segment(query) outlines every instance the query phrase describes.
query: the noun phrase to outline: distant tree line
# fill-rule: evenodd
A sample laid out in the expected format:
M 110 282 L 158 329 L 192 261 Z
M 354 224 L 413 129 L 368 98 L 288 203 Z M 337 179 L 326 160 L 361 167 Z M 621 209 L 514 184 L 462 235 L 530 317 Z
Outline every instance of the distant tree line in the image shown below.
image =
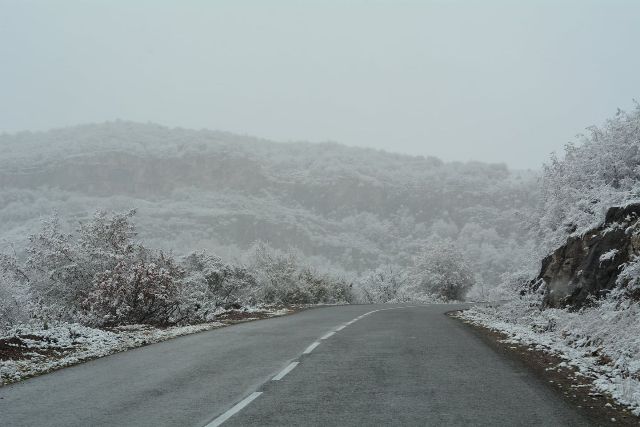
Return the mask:
M 356 278 L 347 278 L 321 272 L 301 261 L 295 253 L 277 250 L 262 241 L 253 245 L 243 264 L 226 263 L 216 256 L 200 250 L 179 258 L 168 252 L 147 247 L 138 240 L 133 220 L 135 211 L 120 213 L 98 211 L 91 219 L 80 224 L 76 231 L 68 234 L 61 231 L 59 218 L 55 215 L 42 223 L 41 230 L 29 237 L 24 254 L 4 254 L 0 256 L 0 317 L 3 326 L 24 322 L 77 322 L 88 326 L 103 327 L 131 324 L 169 325 L 198 323 L 214 320 L 216 315 L 227 309 L 272 305 L 368 303 L 462 300 L 473 284 L 472 273 L 461 254 L 450 241 L 437 241 L 419 253 L 411 269 L 385 267 Z

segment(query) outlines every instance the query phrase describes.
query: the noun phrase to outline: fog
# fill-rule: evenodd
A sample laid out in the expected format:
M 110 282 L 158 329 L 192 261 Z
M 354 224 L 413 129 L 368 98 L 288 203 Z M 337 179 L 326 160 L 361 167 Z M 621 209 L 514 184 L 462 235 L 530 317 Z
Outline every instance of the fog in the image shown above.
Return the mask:
M 359 424 L 580 425 L 640 425 L 640 35 L 640 1 L 596 0 L 0 0 L 0 425 L 198 425 L 217 426 L 229 420 L 235 425 Z M 31 379 L 91 359 L 85 366 Z M 137 351 L 94 360 L 143 346 Z
M 448 160 L 503 162 L 514 168 L 536 168 L 581 130 L 612 115 L 618 107 L 628 110 L 638 89 L 640 58 L 636 53 L 640 32 L 640 3 L 629 1 L 548 1 L 526 2 L 492 1 L 333 1 L 311 2 L 277 1 L 133 1 L 0 1 L 0 131 L 39 130 L 118 118 L 180 127 L 217 129 L 280 140 L 336 141 L 345 144 L 413 154 L 432 155 Z

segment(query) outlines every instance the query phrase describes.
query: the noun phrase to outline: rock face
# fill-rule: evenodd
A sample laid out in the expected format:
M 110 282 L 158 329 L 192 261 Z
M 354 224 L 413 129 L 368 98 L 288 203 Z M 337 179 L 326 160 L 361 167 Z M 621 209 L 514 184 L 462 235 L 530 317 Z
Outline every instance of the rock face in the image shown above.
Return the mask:
M 608 210 L 604 224 L 582 236 L 570 237 L 565 244 L 543 260 L 541 271 L 535 282 L 540 285 L 544 282 L 545 287 L 544 302 L 545 307 L 566 307 L 579 308 L 585 304 L 590 296 L 599 298 L 605 295 L 616 286 L 616 280 L 624 263 L 628 262 L 633 255 L 640 253 L 640 204 L 634 204 L 623 207 L 613 207 Z

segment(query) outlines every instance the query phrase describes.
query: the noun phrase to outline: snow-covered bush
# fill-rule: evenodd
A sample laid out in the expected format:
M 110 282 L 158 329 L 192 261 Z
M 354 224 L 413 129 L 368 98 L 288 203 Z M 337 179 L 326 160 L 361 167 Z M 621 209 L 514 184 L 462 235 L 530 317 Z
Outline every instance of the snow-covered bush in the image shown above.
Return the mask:
M 309 303 L 353 303 L 354 297 L 352 290 L 352 284 L 345 279 L 331 275 L 326 273 L 322 274 L 312 267 L 306 266 L 302 266 L 298 274 L 298 279 L 301 283 L 301 285 L 307 294 Z
M 490 301 L 496 301 L 516 298 L 522 294 L 530 293 L 529 285 L 535 273 L 534 271 L 526 270 L 520 270 L 514 272 L 502 274 L 500 283 L 495 287 L 488 290 L 486 299 Z
M 378 303 L 401 302 L 411 298 L 407 295 L 407 287 L 409 280 L 406 270 L 399 267 L 389 266 L 384 266 L 377 269 L 364 276 L 359 280 L 358 287 L 362 295 L 363 302 L 370 303 Z
M 152 251 L 133 241 L 135 231 L 132 221 L 135 211 L 108 214 L 99 210 L 91 220 L 81 224 L 75 235 L 62 233 L 57 215 L 43 222 L 41 231 L 31 236 L 26 250 L 27 258 L 23 268 L 17 261 L 12 263 L 5 260 L 3 270 L 28 286 L 33 298 L 34 309 L 32 315 L 40 320 L 78 321 L 97 326 L 133 323 L 166 324 L 172 322 L 177 312 L 178 284 L 182 273 L 171 257 L 159 252 Z
M 3 265 L 5 261 L 0 254 L 0 332 L 15 324 L 27 321 L 29 317 L 29 300 L 28 291 L 25 286 L 21 281 L 8 271 L 3 271 Z
M 272 248 L 263 242 L 259 242 L 254 245 L 249 258 L 248 270 L 255 276 L 257 284 L 252 295 L 253 300 L 257 302 L 285 304 L 325 303 L 349 302 L 352 298 L 349 286 L 345 281 L 334 278 L 328 275 L 320 275 L 313 269 L 302 264 L 296 254 L 289 252 L 283 252 Z
M 14 256 L 0 254 L 0 332 L 14 324 L 25 320 L 28 316 L 28 310 L 27 306 L 29 301 L 25 284 L 26 278 L 19 266 L 18 262 Z
M 204 252 L 194 252 L 178 261 L 169 253 L 148 248 L 137 241 L 133 218 L 135 210 L 123 213 L 98 212 L 88 221 L 81 223 L 75 233 L 63 233 L 57 215 L 43 222 L 41 230 L 29 238 L 23 263 L 16 256 L 0 255 L 0 327 L 6 327 L 30 317 L 41 322 L 77 322 L 98 327 L 137 324 L 161 325 L 194 323 L 213 320 L 220 309 L 239 308 L 246 305 L 326 303 L 350 302 L 352 298 L 350 286 L 347 282 L 319 272 L 302 264 L 294 254 L 274 250 L 261 242 L 254 247 L 248 266 L 226 264 L 219 258 Z
M 60 230 L 60 223 L 56 214 L 43 221 L 40 231 L 30 236 L 26 251 L 27 259 L 23 271 L 36 300 L 38 308 L 37 316 L 47 319 L 73 320 L 80 310 L 80 303 L 89 291 L 94 276 L 97 272 L 91 264 L 91 257 L 85 257 L 78 244 L 73 239 L 72 235 L 64 233 Z
M 639 301 L 640 299 L 640 256 L 634 255 L 629 262 L 623 264 L 622 268 L 618 277 L 616 283 L 620 288 L 619 295 Z
M 120 259 L 117 264 L 110 269 L 99 272 L 93 277 L 91 289 L 81 303 L 82 315 L 86 323 L 98 326 L 108 326 L 128 324 L 145 324 L 164 325 L 176 323 L 183 320 L 179 312 L 180 280 L 182 276 L 182 271 L 172 258 L 160 252 L 155 252 L 138 245 L 132 251 L 128 257 Z
M 220 308 L 228 308 L 244 305 L 251 302 L 251 294 L 256 290 L 256 279 L 245 267 L 226 264 L 218 257 L 209 254 L 203 251 L 192 253 L 182 259 L 181 265 L 185 272 L 182 282 L 180 301 L 182 315 L 194 321 L 205 321 L 213 319 L 216 311 Z
M 256 277 L 258 285 L 256 292 L 255 299 L 270 303 L 302 303 L 307 302 L 308 298 L 297 279 L 298 265 L 297 257 L 292 253 L 287 253 L 271 248 L 266 244 L 262 242 L 257 242 L 251 251 L 249 268 Z
M 474 284 L 472 271 L 466 262 L 463 255 L 450 240 L 437 239 L 424 246 L 418 256 L 414 257 L 414 265 L 410 268 L 404 268 L 396 266 L 387 266 L 381 267 L 363 276 L 358 280 L 357 288 L 361 301 L 365 303 L 439 302 L 446 301 L 463 300 Z
M 460 250 L 450 240 L 435 240 L 424 246 L 423 250 L 414 260 L 414 265 L 411 272 L 411 288 L 415 294 L 429 295 L 446 300 L 463 300 L 474 283 L 472 272 Z

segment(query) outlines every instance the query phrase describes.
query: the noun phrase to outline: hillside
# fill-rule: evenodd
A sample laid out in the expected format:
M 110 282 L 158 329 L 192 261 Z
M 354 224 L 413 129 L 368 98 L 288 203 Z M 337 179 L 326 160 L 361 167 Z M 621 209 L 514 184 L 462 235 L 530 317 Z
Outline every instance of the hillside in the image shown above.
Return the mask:
M 278 248 L 296 247 L 315 263 L 356 272 L 386 264 L 407 265 L 418 248 L 430 238 L 450 238 L 457 242 L 486 283 L 493 284 L 501 273 L 518 268 L 527 249 L 521 239 L 522 216 L 534 206 L 536 197 L 534 173 L 510 171 L 502 164 L 464 163 L 445 163 L 436 158 L 415 157 L 329 143 L 281 143 L 215 131 L 168 128 L 162 126 L 118 121 L 33 133 L 27 132 L 0 136 L 0 236 L 4 242 L 16 242 L 35 227 L 41 218 L 58 210 L 63 218 L 86 219 L 96 208 L 117 209 L 137 208 L 140 236 L 156 245 L 179 252 L 205 247 L 231 259 L 256 240 L 263 240 Z

